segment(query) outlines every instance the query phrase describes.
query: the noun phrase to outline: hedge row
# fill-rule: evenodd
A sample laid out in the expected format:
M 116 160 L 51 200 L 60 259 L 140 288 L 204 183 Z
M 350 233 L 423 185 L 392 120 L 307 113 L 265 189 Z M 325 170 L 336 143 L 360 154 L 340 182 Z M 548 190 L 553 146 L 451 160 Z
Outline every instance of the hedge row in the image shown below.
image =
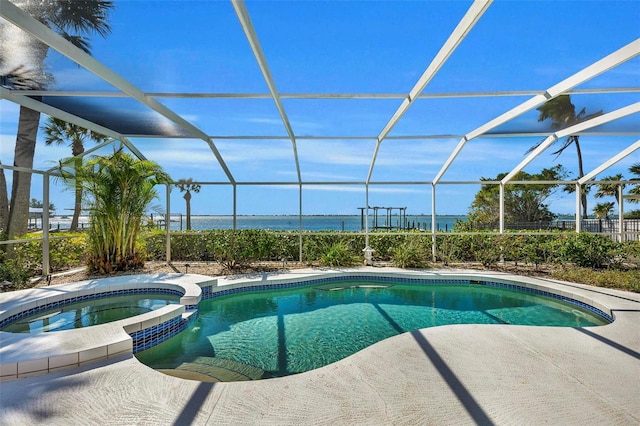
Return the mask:
M 475 262 L 488 266 L 503 261 L 536 265 L 545 264 L 569 264 L 597 269 L 617 267 L 630 260 L 637 261 L 640 257 L 640 242 L 616 242 L 607 236 L 589 233 L 566 233 L 525 235 L 517 233 L 497 234 L 491 233 L 456 235 L 442 233 L 436 236 L 436 260 L 444 263 Z M 262 230 L 243 230 L 239 231 L 219 230 L 201 233 L 173 234 L 171 240 L 171 256 L 173 260 L 188 261 L 217 261 L 229 267 L 259 261 L 299 260 L 299 234 L 295 232 L 278 232 Z M 319 262 L 329 252 L 336 252 L 336 247 L 340 246 L 346 260 L 354 257 L 362 260 L 366 237 L 361 234 L 344 234 L 328 232 L 302 234 L 302 253 L 304 262 Z M 407 234 L 389 233 L 380 235 L 371 235 L 369 244 L 374 250 L 374 261 L 394 261 L 401 257 L 421 255 L 431 260 L 431 234 Z M 147 257 L 151 260 L 161 260 L 165 259 L 166 235 L 159 233 L 146 237 Z
M 443 233 L 436 236 L 436 260 L 443 263 L 476 262 L 489 266 L 503 260 L 523 264 L 567 264 L 598 269 L 619 267 L 629 261 L 637 262 L 640 257 L 640 242 L 615 242 L 606 236 L 588 233 L 568 233 L 523 235 L 518 233 L 496 234 L 492 233 L 457 235 Z M 300 234 L 296 232 L 281 232 L 262 230 L 214 230 L 205 232 L 171 233 L 171 258 L 175 261 L 216 261 L 230 269 L 260 261 L 297 261 L 299 257 Z M 365 235 L 332 232 L 302 233 L 302 254 L 304 262 L 340 266 L 362 264 Z M 374 260 L 391 262 L 402 267 L 425 267 L 432 260 L 431 235 L 417 232 L 410 234 L 394 233 L 371 235 L 369 244 L 374 250 Z M 0 250 L 0 281 L 23 282 L 42 273 L 42 243 L 38 239 L 31 242 L 17 245 L 11 258 Z M 87 250 L 86 234 L 78 233 L 66 238 L 50 240 L 50 264 L 52 272 L 61 271 L 84 264 Z M 147 260 L 165 260 L 166 233 L 151 230 L 142 237 Z

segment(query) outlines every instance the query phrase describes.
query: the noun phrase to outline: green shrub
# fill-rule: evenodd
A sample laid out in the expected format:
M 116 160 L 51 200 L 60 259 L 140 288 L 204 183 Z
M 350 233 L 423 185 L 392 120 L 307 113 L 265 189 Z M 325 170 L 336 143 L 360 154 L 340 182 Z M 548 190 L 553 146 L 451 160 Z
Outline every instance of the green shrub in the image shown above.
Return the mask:
M 88 246 L 88 239 L 86 233 L 78 233 L 76 234 L 67 234 L 64 236 L 70 238 L 58 238 L 50 240 L 50 268 L 52 272 L 67 270 L 69 268 L 82 266 L 86 263 Z
M 10 258 L 6 260 L 16 260 L 16 265 L 19 264 L 19 268 L 23 270 L 28 271 L 30 276 L 37 276 L 42 274 L 42 240 L 33 239 L 30 241 L 13 245 L 13 252 Z M 34 238 L 30 235 L 21 238 L 29 239 Z
M 215 260 L 217 261 L 227 269 L 231 270 L 248 264 L 254 258 L 255 248 L 252 244 L 246 244 L 243 237 L 243 233 L 239 231 L 231 232 L 219 233 L 212 241 L 211 247 L 213 250 Z
M 145 229 L 141 235 L 141 239 L 143 242 L 145 247 L 146 259 L 150 261 L 164 260 L 166 251 L 166 232 L 164 231 L 152 229 Z
M 343 237 L 337 233 L 327 232 L 328 233 L 314 234 L 303 234 L 303 257 L 305 261 L 310 262 L 319 261 L 326 252 L 328 247 L 338 244 Z
M 429 266 L 428 258 L 430 250 L 416 238 L 411 240 L 407 241 L 396 248 L 393 253 L 393 261 L 395 265 L 401 268 L 425 268 Z
M 337 243 L 333 244 L 326 248 L 324 254 L 321 256 L 320 261 L 321 265 L 334 267 L 347 266 L 353 266 L 359 263 L 361 260 L 360 256 L 356 255 L 351 247 L 344 241 L 338 241 Z
M 572 268 L 564 268 L 556 270 L 552 274 L 553 278 L 561 280 L 580 283 L 608 288 L 615 288 L 640 293 L 640 270 L 629 270 L 625 271 L 619 270 L 594 270 L 591 268 L 584 268 L 574 267 Z
M 519 263 L 534 265 L 536 269 L 540 265 L 548 262 L 554 252 L 552 243 L 559 238 L 555 236 L 545 235 L 521 235 L 515 234 L 505 234 L 503 237 L 503 255 L 505 261 L 513 261 L 516 265 Z
M 374 260 L 382 260 L 384 261 L 393 259 L 396 249 L 407 242 L 424 237 L 416 232 L 415 235 L 403 235 L 391 232 L 379 235 L 371 235 L 370 238 L 369 245 L 374 249 L 373 256 Z M 361 243 L 356 246 L 365 248 L 365 239 L 363 239 Z
M 52 236 L 49 245 L 49 266 L 51 272 L 63 271 L 73 267 L 79 267 L 85 264 L 87 249 L 87 238 L 85 233 L 65 233 L 63 237 Z M 15 267 L 28 272 L 30 277 L 42 275 L 43 268 L 42 255 L 42 236 L 39 234 L 28 234 L 21 238 L 31 240 L 26 242 L 14 245 L 11 259 L 15 260 Z
M 12 284 L 3 290 L 15 290 L 25 288 L 30 278 L 33 274 L 31 270 L 25 267 L 26 265 L 16 258 L 8 259 L 4 259 L 0 258 L 0 282 L 6 281 Z
M 449 263 L 455 262 L 459 260 L 461 256 L 459 255 L 458 250 L 459 244 L 457 244 L 458 235 L 436 235 L 436 260 L 443 262 L 444 265 L 449 265 Z
M 581 267 L 590 267 L 596 269 L 610 266 L 615 263 L 615 257 L 622 254 L 618 249 L 617 244 L 607 236 L 583 232 L 575 234 L 570 234 L 561 239 L 562 243 L 559 248 L 557 261 L 564 263 L 571 263 Z
M 476 262 L 480 262 L 483 266 L 487 267 L 495 264 L 501 260 L 502 254 L 501 246 L 502 238 L 500 235 L 490 234 L 480 234 L 476 235 L 470 235 L 470 252 Z

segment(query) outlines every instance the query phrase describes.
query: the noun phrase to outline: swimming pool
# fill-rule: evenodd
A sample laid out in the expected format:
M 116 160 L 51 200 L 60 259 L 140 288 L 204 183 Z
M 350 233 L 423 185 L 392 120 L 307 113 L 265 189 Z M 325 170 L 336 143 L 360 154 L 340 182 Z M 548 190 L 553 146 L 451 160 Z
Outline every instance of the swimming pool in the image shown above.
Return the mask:
M 233 381 L 285 376 L 315 369 L 337 361 L 389 337 L 417 329 L 452 324 L 507 324 L 545 326 L 582 327 L 604 325 L 610 321 L 593 310 L 541 291 L 518 291 L 506 285 L 469 280 L 465 283 L 438 282 L 422 283 L 409 283 L 398 280 L 371 277 L 355 279 L 317 282 L 303 287 L 239 292 L 200 301 L 199 316 L 187 330 L 157 346 L 135 354 L 140 361 L 156 369 L 175 375 L 187 371 L 204 380 Z
M 50 332 L 99 325 L 143 314 L 171 304 L 178 304 L 181 295 L 177 291 L 169 292 L 152 291 L 154 292 L 145 292 L 121 294 L 112 294 L 108 293 L 88 296 L 77 302 L 77 298 L 56 303 L 52 307 L 41 309 L 33 309 L 32 313 L 17 318 L 1 328 L 0 331 L 15 333 L 35 333 Z

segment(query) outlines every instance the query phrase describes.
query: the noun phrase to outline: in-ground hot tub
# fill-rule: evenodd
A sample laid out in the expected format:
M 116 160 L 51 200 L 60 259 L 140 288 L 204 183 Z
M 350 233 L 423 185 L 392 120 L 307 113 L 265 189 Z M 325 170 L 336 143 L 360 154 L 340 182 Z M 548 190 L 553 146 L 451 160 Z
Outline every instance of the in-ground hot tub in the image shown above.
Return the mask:
M 216 281 L 209 277 L 193 274 L 158 274 L 154 275 L 132 275 L 85 281 L 64 285 L 24 290 L 0 294 L 0 332 L 0 381 L 41 374 L 117 356 L 130 356 L 135 349 L 150 347 L 169 338 L 184 329 L 193 318 L 202 293 L 200 285 L 215 286 Z M 122 301 L 125 305 L 136 299 L 134 309 L 122 309 Z M 73 319 L 66 316 L 69 307 L 76 307 L 70 315 Z M 44 331 L 44 328 L 54 332 L 15 332 L 20 331 Z M 149 295 L 160 295 L 158 299 Z M 74 328 L 75 324 L 83 327 Z
M 178 304 L 182 293 L 176 290 L 144 289 L 137 291 L 133 290 L 124 294 L 107 292 L 62 300 L 22 312 L 2 321 L 6 325 L 0 326 L 0 331 L 15 333 L 35 333 L 59 331 L 104 324 L 140 315 L 161 308 L 170 304 Z

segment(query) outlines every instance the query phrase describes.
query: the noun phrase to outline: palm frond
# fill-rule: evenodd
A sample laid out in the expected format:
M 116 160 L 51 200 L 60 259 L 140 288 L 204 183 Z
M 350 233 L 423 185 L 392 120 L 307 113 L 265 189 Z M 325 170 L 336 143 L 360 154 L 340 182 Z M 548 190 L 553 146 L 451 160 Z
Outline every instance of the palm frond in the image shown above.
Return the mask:
M 567 136 L 569 137 L 565 138 L 563 142 L 561 147 L 552 153 L 552 155 L 556 155 L 556 157 L 560 155 L 564 150 L 570 146 L 576 141 L 574 136 Z
M 41 90 L 45 83 L 46 76 L 32 70 L 27 69 L 23 64 L 17 67 L 0 76 L 0 86 L 14 90 Z

